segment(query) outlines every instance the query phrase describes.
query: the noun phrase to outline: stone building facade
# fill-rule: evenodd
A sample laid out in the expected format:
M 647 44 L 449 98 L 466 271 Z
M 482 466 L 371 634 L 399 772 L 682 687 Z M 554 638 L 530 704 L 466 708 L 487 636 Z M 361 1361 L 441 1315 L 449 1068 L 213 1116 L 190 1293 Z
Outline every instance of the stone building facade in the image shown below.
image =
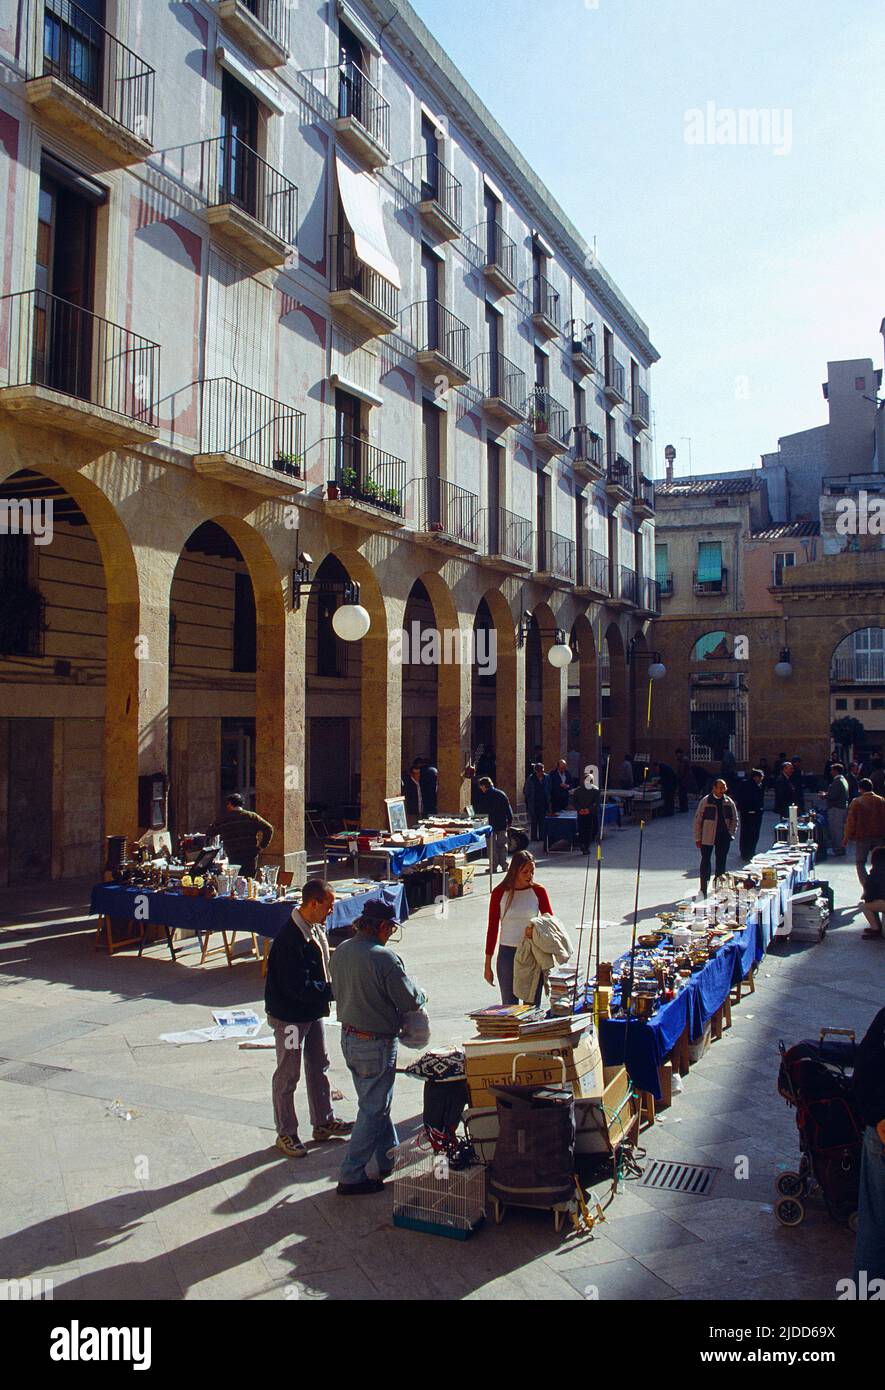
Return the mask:
M 479 743 L 494 748 L 497 781 L 519 800 L 529 744 L 551 761 L 576 740 L 584 758 L 633 743 L 644 633 L 656 609 L 648 374 L 657 357 L 645 326 L 559 207 L 407 4 L 212 0 L 163 6 L 144 0 L 0 0 L 0 218 L 4 230 L 0 316 L 0 560 L 0 882 L 97 872 L 104 835 L 167 825 L 176 833 L 205 827 L 227 791 L 241 790 L 277 828 L 270 858 L 303 868 L 305 802 L 356 808 L 364 824 L 379 824 L 413 753 L 437 761 L 443 807 L 464 805 L 463 765 Z M 482 651 L 494 639 L 494 662 L 391 660 L 392 634 L 455 633 L 459 650 Z M 363 641 L 343 643 L 332 626 L 337 608 L 358 596 L 372 623 Z M 561 629 L 576 655 L 565 672 L 545 660 Z

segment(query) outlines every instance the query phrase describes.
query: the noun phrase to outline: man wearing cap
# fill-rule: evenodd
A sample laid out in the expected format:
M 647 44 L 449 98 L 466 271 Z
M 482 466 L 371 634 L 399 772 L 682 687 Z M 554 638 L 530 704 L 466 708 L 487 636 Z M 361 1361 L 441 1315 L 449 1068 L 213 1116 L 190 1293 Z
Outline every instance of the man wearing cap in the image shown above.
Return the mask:
M 389 1154 L 399 1141 L 390 1114 L 396 1070 L 397 1042 L 403 1016 L 424 1006 L 425 994 L 408 978 L 401 958 L 386 946 L 397 923 L 393 908 L 382 900 L 369 900 L 356 924 L 356 934 L 335 950 L 331 962 L 331 981 L 341 1033 L 342 1052 L 352 1075 L 358 1102 L 358 1114 L 339 1176 L 338 1195 L 364 1195 L 380 1191 L 393 1166 Z M 365 1167 L 374 1155 L 380 1178 L 370 1179 Z
M 506 870 L 508 865 L 507 842 L 508 831 L 513 821 L 513 813 L 509 799 L 504 791 L 494 786 L 490 777 L 484 776 L 478 779 L 478 788 L 481 799 L 473 805 L 478 814 L 483 814 L 487 816 L 492 829 L 488 851 L 492 866 L 492 871 Z

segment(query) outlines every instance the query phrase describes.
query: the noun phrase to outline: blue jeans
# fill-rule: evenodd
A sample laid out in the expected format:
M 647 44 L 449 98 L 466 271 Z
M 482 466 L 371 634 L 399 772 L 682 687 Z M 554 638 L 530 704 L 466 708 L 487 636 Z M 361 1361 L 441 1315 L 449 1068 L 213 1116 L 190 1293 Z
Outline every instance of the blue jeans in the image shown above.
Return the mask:
M 501 945 L 498 949 L 496 964 L 498 981 L 501 994 L 502 1005 L 511 1005 L 519 1002 L 513 991 L 513 980 L 515 956 L 517 948 Z M 539 982 L 534 1002 L 535 1006 L 540 1005 L 543 988 L 543 977 Z
M 390 1113 L 396 1072 L 397 1039 L 360 1039 L 342 1030 L 341 1039 L 343 1055 L 353 1078 L 358 1104 L 358 1113 L 339 1175 L 340 1182 L 345 1185 L 362 1182 L 367 1178 L 366 1165 L 374 1154 L 380 1170 L 388 1171 L 394 1166 L 388 1152 L 398 1144 L 398 1136 L 390 1117 Z
M 873 1126 L 866 1126 L 863 1141 L 858 1214 L 859 1222 L 855 1252 L 855 1281 L 859 1282 L 860 1271 L 866 1271 L 867 1283 L 873 1279 L 885 1279 L 885 1148 Z

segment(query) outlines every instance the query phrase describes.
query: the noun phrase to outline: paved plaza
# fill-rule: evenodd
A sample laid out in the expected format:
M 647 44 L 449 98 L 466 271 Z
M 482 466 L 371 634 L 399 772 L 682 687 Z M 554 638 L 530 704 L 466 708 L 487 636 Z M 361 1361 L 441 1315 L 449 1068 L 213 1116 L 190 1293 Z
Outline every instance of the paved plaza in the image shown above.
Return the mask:
M 850 859 L 830 860 L 819 870 L 835 887 L 836 913 L 821 945 L 777 944 L 759 966 L 757 990 L 733 1010 L 733 1026 L 691 1071 L 682 1093 L 641 1140 L 649 1155 L 717 1166 L 721 1171 L 709 1198 L 666 1195 L 627 1182 L 592 1236 L 556 1235 L 548 1214 L 514 1210 L 464 1244 L 393 1228 L 390 1191 L 344 1202 L 334 1192 L 340 1146 L 310 1145 L 307 1160 L 289 1161 L 274 1149 L 270 1093 L 273 1052 L 241 1050 L 233 1041 L 178 1047 L 159 1041 L 160 1034 L 209 1024 L 217 1006 L 262 1005 L 263 984 L 257 963 L 245 955 L 229 969 L 220 955 L 201 969 L 192 945 L 175 965 L 159 943 L 140 960 L 130 951 L 111 957 L 95 950 L 87 883 L 56 884 L 6 903 L 0 927 L 0 1279 L 51 1278 L 56 1299 L 422 1299 L 834 1299 L 836 1281 L 851 1272 L 852 1237 L 813 1202 L 801 1227 L 781 1229 L 772 1213 L 775 1176 L 799 1157 L 794 1115 L 776 1093 L 777 1041 L 815 1036 L 821 1024 L 864 1031 L 882 1003 L 885 945 L 860 941 L 857 880 Z M 460 1041 L 471 1032 L 464 1013 L 497 998 L 482 977 L 488 878 L 475 896 L 454 901 L 445 920 L 426 907 L 408 920 L 399 949 L 411 974 L 427 989 L 436 1045 Z M 654 821 L 645 831 L 640 917 L 645 921 L 695 888 L 690 816 Z M 628 945 L 639 831 L 631 826 L 606 839 L 603 886 L 604 955 L 611 958 Z M 574 854 L 541 857 L 536 878 L 548 888 L 555 910 L 568 925 L 579 920 L 586 861 Z M 421 1084 L 400 1076 L 393 1110 L 402 1138 L 420 1127 Z M 335 1026 L 328 1030 L 339 1114 L 356 1114 Z M 768 814 L 761 844 L 769 842 L 773 818 Z

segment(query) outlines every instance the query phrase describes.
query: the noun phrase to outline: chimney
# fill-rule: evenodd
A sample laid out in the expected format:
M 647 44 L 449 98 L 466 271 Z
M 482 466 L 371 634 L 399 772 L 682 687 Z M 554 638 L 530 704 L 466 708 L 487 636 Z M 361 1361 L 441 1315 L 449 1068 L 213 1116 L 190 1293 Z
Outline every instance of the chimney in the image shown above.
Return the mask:
M 667 483 L 673 483 L 673 468 L 676 455 L 675 447 L 671 445 L 666 445 L 664 452 L 666 462 L 665 475 L 665 479 Z

